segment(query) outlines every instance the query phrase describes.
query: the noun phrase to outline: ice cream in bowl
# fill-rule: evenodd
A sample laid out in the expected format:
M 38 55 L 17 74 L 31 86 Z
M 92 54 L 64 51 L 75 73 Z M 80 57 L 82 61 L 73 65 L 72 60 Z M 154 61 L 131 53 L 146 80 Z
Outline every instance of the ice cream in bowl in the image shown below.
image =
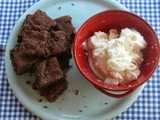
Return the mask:
M 159 57 L 159 44 L 158 39 L 154 31 L 150 25 L 144 20 L 140 17 L 132 13 L 120 10 L 108 10 L 97 14 L 88 19 L 80 28 L 77 33 L 75 38 L 73 52 L 74 50 L 74 58 L 77 66 L 79 70 L 85 78 L 93 84 L 95 88 L 96 88 L 105 94 L 117 98 L 126 96 L 136 89 L 139 86 L 146 82 L 152 76 L 158 65 Z

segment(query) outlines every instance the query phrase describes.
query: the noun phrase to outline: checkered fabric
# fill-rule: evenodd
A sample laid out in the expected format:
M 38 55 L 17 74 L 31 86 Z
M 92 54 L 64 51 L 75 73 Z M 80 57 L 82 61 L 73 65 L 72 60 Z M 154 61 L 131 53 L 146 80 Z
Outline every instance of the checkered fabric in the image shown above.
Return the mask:
M 13 94 L 10 88 L 5 74 L 4 61 L 4 55 L 6 43 L 11 30 L 13 27 L 15 23 L 25 11 L 35 3 L 39 0 L 0 0 L 0 120 L 6 119 L 21 120 L 25 119 L 32 120 L 39 119 L 24 108 L 16 98 Z M 137 101 L 126 111 L 124 112 L 120 115 L 115 118 L 115 120 L 160 120 L 160 93 L 160 82 L 157 81 L 160 79 L 160 67 L 159 67 L 151 79 L 145 87 L 142 93 L 139 97 Z M 139 15 L 149 22 L 152 26 L 156 32 L 160 39 L 160 0 L 116 0 L 125 6 L 130 10 L 135 13 Z

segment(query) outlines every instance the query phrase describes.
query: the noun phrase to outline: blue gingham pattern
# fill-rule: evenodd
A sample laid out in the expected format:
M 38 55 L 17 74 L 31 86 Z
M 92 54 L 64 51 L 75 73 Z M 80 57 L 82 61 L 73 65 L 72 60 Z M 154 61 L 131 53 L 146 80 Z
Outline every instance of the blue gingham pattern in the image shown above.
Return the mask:
M 13 27 L 15 23 L 24 12 L 35 3 L 39 1 L 37 0 L 0 0 L 0 120 L 7 119 L 21 120 L 25 119 L 32 120 L 39 119 L 24 108 L 16 98 L 13 94 L 11 89 L 10 88 L 5 74 L 4 59 L 5 48 L 7 40 L 11 30 Z M 124 112 L 120 115 L 115 118 L 115 120 L 160 120 L 160 82 L 157 81 L 160 79 L 160 68 L 159 66 L 157 70 L 151 79 L 145 87 L 142 93 L 139 97 L 137 101 L 126 111 Z M 160 37 L 160 0 L 116 0 L 119 2 L 128 8 L 128 9 L 144 18 L 144 19 L 148 21 L 148 23 L 152 25 L 153 28 L 156 32 L 159 37 Z

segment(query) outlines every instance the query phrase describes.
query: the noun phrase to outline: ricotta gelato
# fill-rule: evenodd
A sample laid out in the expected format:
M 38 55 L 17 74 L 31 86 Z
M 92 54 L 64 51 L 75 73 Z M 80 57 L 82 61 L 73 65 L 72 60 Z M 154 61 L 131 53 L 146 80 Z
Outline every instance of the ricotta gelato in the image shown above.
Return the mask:
M 91 68 L 95 73 L 98 76 L 102 79 L 105 80 L 106 83 L 115 85 L 125 83 L 137 79 L 140 73 L 140 66 L 143 61 L 143 55 L 141 51 L 142 49 L 146 48 L 147 44 L 142 35 L 134 29 L 133 29 L 126 28 L 122 29 L 120 33 L 115 29 L 112 29 L 107 33 L 99 31 L 100 32 L 95 32 L 94 35 L 89 38 L 86 43 L 89 61 Z

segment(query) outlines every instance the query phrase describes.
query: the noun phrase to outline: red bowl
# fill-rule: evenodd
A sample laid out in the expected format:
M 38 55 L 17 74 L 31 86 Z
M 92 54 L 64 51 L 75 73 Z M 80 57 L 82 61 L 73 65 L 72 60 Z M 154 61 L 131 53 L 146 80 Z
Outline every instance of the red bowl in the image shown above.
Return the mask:
M 74 51 L 74 58 L 77 66 L 80 71 L 86 78 L 88 80 L 97 88 L 102 92 L 104 92 L 104 90 L 119 91 L 128 91 L 132 90 L 132 91 L 145 82 L 152 76 L 158 65 L 159 57 L 159 42 L 157 37 L 154 31 L 150 25 L 144 20 L 138 16 L 132 13 L 126 11 L 118 10 L 109 10 L 102 12 L 95 15 L 87 20 L 80 28 L 76 35 L 73 49 Z M 140 32 L 141 34 L 144 38 L 147 43 L 147 48 L 143 50 L 144 61 L 143 62 L 140 68 L 141 73 L 138 78 L 138 79 L 125 84 L 115 85 L 111 85 L 106 83 L 101 79 L 95 75 L 93 71 L 91 69 L 88 62 L 88 56 L 86 56 L 85 51 L 83 48 L 82 43 L 87 40 L 90 36 L 92 36 L 94 32 L 98 31 L 102 31 L 107 32 L 111 29 L 114 28 L 120 30 L 127 27 L 128 28 L 133 28 Z

